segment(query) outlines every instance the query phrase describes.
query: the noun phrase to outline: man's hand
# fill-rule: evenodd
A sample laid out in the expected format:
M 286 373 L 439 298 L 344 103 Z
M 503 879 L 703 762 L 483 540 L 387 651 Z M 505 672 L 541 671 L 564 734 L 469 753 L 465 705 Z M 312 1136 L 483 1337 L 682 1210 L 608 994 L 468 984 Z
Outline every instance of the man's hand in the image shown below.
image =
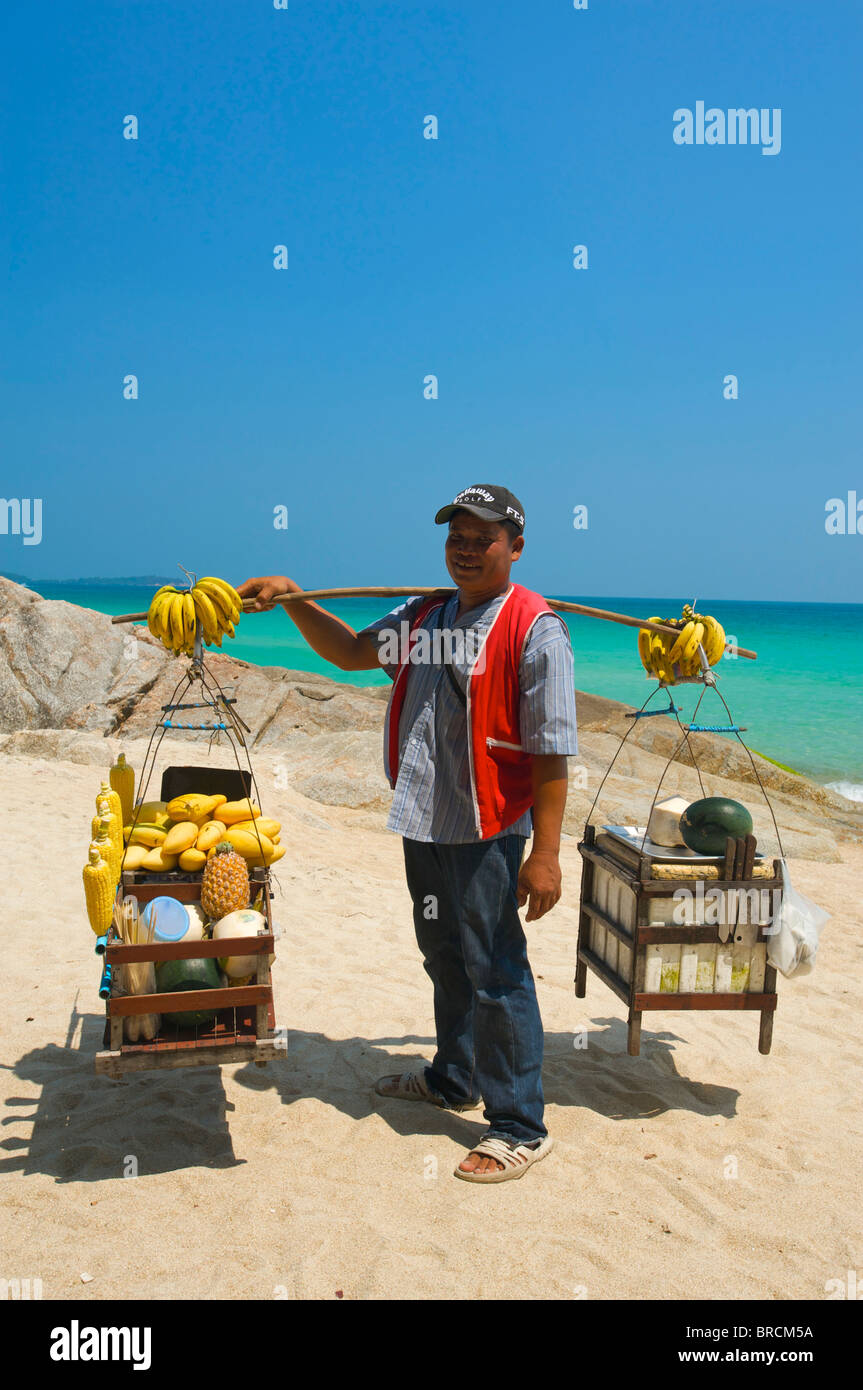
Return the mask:
M 369 635 L 357 633 L 342 619 L 322 608 L 312 600 L 302 600 L 281 605 L 313 649 L 324 658 L 343 670 L 370 670 L 379 667 L 377 648 Z M 255 611 L 271 611 L 275 606 L 274 595 L 302 592 L 302 586 L 285 576 L 272 575 L 247 579 L 237 591 L 242 598 L 255 600 Z
M 255 600 L 255 611 L 270 611 L 276 606 L 272 600 L 276 594 L 300 591 L 301 586 L 285 576 L 267 576 L 247 579 L 237 590 L 241 598 Z
M 561 873 L 559 861 L 560 834 L 567 793 L 567 763 L 565 755 L 537 755 L 533 758 L 532 781 L 534 798 L 533 811 L 533 849 L 520 870 L 517 886 L 517 900 L 520 907 L 529 902 L 525 922 L 537 920 L 554 907 L 561 897 Z
M 525 918 L 526 923 L 537 920 L 554 907 L 561 897 L 561 872 L 557 852 L 534 849 L 521 867 L 517 885 L 517 900 L 520 908 L 528 901 L 528 911 Z

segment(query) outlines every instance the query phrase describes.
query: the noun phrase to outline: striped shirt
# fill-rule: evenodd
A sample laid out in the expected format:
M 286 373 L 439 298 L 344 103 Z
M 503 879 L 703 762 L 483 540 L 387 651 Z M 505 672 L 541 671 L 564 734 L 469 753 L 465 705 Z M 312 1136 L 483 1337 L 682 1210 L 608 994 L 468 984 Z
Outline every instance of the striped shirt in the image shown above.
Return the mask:
M 470 783 L 466 710 L 440 661 L 440 641 L 437 647 L 429 636 L 430 662 L 410 665 L 399 728 L 399 769 L 387 828 L 412 840 L 442 843 L 479 842 Z M 563 624 L 552 614 L 540 614 L 527 637 L 519 668 L 520 701 L 519 714 L 521 745 L 530 754 L 577 754 L 573 653 Z M 456 618 L 459 597 L 456 592 L 443 608 L 425 617 L 422 626 L 431 635 L 435 628 L 473 630 L 463 641 L 452 645 L 450 664 L 462 690 L 466 689 L 469 669 L 484 634 L 491 625 L 503 602 L 503 594 Z M 390 634 L 404 632 L 401 623 L 411 624 L 424 599 L 414 597 L 362 631 L 376 641 L 382 666 L 393 680 L 399 670 Z M 500 834 L 531 835 L 532 817 L 529 810 Z

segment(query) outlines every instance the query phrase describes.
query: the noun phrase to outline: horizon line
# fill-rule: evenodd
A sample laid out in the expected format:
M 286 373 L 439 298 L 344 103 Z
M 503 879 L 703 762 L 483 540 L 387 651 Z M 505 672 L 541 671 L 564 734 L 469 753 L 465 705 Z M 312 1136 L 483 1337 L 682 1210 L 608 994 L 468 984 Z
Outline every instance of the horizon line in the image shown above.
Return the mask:
M 175 576 L 93 576 L 52 578 L 48 577 L 38 578 L 0 571 L 0 577 L 23 586 L 38 589 L 39 584 L 65 585 L 69 587 L 83 587 L 89 584 L 124 587 L 149 587 L 154 584 L 175 582 Z M 709 602 L 744 604 L 772 604 L 778 606 L 834 606 L 863 607 L 863 602 L 839 599 L 759 599 L 710 596 Z M 575 601 L 588 601 L 592 599 L 649 599 L 667 603 L 677 603 L 679 599 L 675 595 L 639 594 L 608 594 L 568 593 L 549 591 L 544 597 Z M 328 600 L 328 602 L 367 602 L 362 596 L 349 596 Z

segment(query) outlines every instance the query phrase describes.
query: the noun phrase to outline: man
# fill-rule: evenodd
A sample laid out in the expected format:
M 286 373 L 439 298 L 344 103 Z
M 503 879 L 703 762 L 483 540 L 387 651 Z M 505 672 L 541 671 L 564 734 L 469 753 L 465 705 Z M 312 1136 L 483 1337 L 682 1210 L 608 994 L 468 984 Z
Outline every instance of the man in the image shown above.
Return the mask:
M 540 919 L 560 899 L 559 841 L 567 790 L 567 755 L 577 752 L 572 652 L 566 627 L 540 596 L 510 582 L 510 571 L 524 548 L 524 510 L 512 493 L 498 485 L 475 485 L 437 512 L 436 524 L 450 523 L 445 550 L 447 570 L 457 586 L 452 598 L 413 598 L 359 633 L 311 601 L 284 606 L 312 648 L 343 670 L 365 670 L 382 664 L 394 682 L 385 727 L 385 765 L 395 792 L 387 827 L 401 834 L 417 939 L 434 991 L 437 1053 L 424 1071 L 380 1078 L 375 1089 L 384 1096 L 468 1111 L 484 1100 L 488 1131 L 455 1170 L 457 1178 L 494 1183 L 520 1176 L 553 1145 L 543 1121 L 542 1026 L 518 908 L 528 903 L 526 922 Z M 276 592 L 297 592 L 301 587 L 282 575 L 247 580 L 238 591 L 265 610 Z M 532 851 L 522 864 L 525 841 L 533 831 Z

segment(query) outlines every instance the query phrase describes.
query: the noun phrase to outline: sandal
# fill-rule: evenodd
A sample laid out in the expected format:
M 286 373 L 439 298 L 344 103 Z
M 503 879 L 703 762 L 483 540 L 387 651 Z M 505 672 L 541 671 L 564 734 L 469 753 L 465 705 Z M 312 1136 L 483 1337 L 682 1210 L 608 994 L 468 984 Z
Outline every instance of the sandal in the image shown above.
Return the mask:
M 520 1178 L 532 1164 L 544 1157 L 553 1148 L 553 1138 L 547 1134 L 535 1147 L 522 1143 L 511 1143 L 502 1138 L 493 1136 L 483 1139 L 471 1149 L 469 1153 L 492 1158 L 503 1164 L 503 1168 L 481 1173 L 454 1168 L 454 1176 L 469 1181 L 480 1183 L 493 1183 Z
M 443 1098 L 428 1087 L 424 1072 L 416 1073 L 408 1072 L 401 1074 L 393 1074 L 382 1077 L 375 1084 L 375 1092 L 383 1097 L 415 1101 L 424 1101 L 437 1107 L 459 1111 L 476 1109 L 482 1102 L 475 1102 L 449 1106 Z

